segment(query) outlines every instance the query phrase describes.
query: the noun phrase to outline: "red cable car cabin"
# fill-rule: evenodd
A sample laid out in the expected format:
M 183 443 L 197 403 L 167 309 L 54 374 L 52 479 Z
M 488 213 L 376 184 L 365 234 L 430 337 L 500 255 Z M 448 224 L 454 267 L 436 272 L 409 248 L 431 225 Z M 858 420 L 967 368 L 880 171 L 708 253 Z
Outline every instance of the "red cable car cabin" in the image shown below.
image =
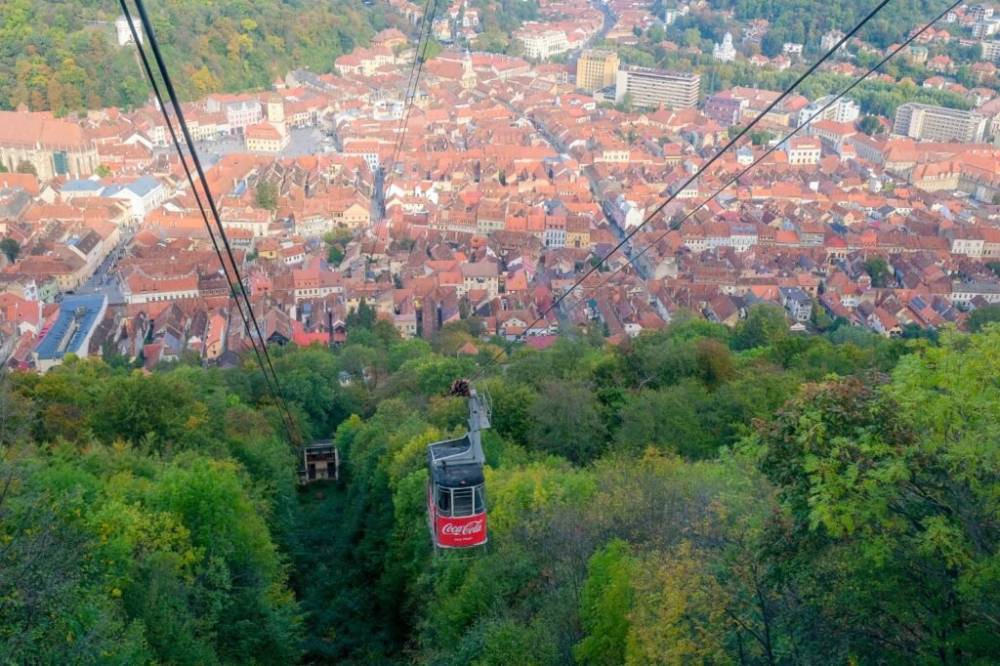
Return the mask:
M 481 462 L 474 460 L 471 443 L 467 435 L 459 439 L 435 443 L 429 447 L 429 455 L 431 474 L 428 497 L 428 512 L 431 519 L 432 535 L 435 545 L 444 548 L 461 548 L 477 546 L 487 542 L 486 516 L 483 468 Z
M 428 500 L 428 521 L 433 542 L 439 548 L 467 548 L 481 545 L 487 542 L 487 520 L 485 500 L 485 481 L 483 471 L 485 459 L 481 443 L 481 430 L 490 427 L 488 405 L 465 380 L 458 380 L 452 388 L 452 394 L 466 396 L 469 400 L 469 432 L 461 438 L 434 443 L 428 447 L 429 469 Z

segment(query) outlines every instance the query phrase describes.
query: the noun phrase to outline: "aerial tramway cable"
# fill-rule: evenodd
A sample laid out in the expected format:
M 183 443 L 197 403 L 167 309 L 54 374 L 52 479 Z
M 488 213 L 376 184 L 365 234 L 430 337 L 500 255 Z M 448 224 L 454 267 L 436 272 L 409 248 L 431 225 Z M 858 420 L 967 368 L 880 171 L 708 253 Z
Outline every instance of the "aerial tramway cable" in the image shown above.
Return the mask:
M 387 171 L 387 180 L 382 190 L 385 191 L 394 174 L 408 127 L 408 123 L 425 58 L 425 52 L 430 40 L 433 28 L 433 23 L 437 8 L 437 0 L 427 0 L 418 36 L 418 40 L 413 63 L 411 65 L 404 101 L 404 109 L 400 119 L 397 140 L 389 163 L 390 167 Z
M 803 122 L 786 134 L 780 141 L 776 142 L 752 162 L 719 187 L 708 197 L 678 220 L 670 224 L 666 231 L 644 246 L 642 250 L 634 256 L 629 257 L 629 261 L 614 269 L 602 283 L 590 289 L 598 290 L 606 286 L 616 274 L 639 259 L 652 247 L 658 244 L 672 231 L 678 230 L 685 222 L 724 191 L 742 178 L 760 163 L 815 120 L 870 76 L 882 67 L 928 29 L 966 0 L 956 0 L 930 21 L 926 23 L 863 74 L 855 79 Z
M 163 100 L 162 94 L 153 73 L 145 50 L 141 44 L 128 7 L 123 0 L 120 3 L 129 26 L 144 71 L 152 89 L 158 105 L 162 111 L 167 128 L 170 135 L 201 215 L 206 224 L 206 229 L 215 251 L 220 260 L 221 267 L 230 289 L 245 327 L 249 325 L 241 302 L 237 297 L 230 270 L 223 256 L 214 232 L 207 218 L 207 213 L 190 169 L 181 147 L 172 122 Z M 264 364 L 255 339 L 251 336 L 250 338 L 259 363 Z M 265 378 L 270 387 L 270 377 L 265 372 Z
M 380 215 L 380 219 L 375 225 L 371 249 L 368 255 L 368 264 L 370 264 L 374 251 L 374 247 L 380 236 L 383 224 L 388 227 L 388 220 L 385 215 L 386 195 L 395 173 L 395 168 L 399 158 L 408 128 L 409 118 L 416 95 L 420 77 L 425 59 L 424 54 L 429 43 L 433 28 L 433 23 L 437 8 L 437 0 L 427 0 L 418 32 L 418 40 L 413 61 L 411 65 L 404 94 L 404 105 L 397 128 L 397 137 L 385 175 L 382 185 L 382 197 Z
M 196 151 L 175 91 L 142 0 L 135 0 L 140 19 L 150 43 L 163 83 L 166 88 L 198 176 L 204 195 L 207 199 L 226 253 L 225 257 L 213 231 L 204 205 L 165 104 L 147 55 L 141 43 L 130 12 L 125 0 L 118 0 L 126 18 L 143 67 L 166 123 L 212 243 L 235 301 L 268 388 L 281 413 L 286 431 L 293 446 L 302 447 L 304 442 L 281 392 L 281 387 L 246 290 L 204 172 Z M 234 277 L 230 277 L 230 268 Z M 239 304 L 242 296 L 243 305 Z M 227 266 L 226 257 L 230 260 Z
M 794 80 L 794 82 L 760 112 L 692 175 L 686 179 L 683 183 L 648 215 L 603 257 L 590 268 L 528 325 L 521 337 L 527 337 L 528 331 L 562 303 L 574 291 L 579 287 L 609 259 L 625 246 L 637 233 L 651 221 L 684 190 L 695 181 L 725 153 L 742 139 L 769 113 L 830 58 L 884 8 L 892 0 L 882 0 L 863 17 L 858 24 L 840 38 L 836 44 Z M 500 359 L 504 353 L 502 349 L 482 366 L 476 374 L 476 378 L 482 377 L 486 370 Z M 961 0 L 952 6 L 960 5 Z

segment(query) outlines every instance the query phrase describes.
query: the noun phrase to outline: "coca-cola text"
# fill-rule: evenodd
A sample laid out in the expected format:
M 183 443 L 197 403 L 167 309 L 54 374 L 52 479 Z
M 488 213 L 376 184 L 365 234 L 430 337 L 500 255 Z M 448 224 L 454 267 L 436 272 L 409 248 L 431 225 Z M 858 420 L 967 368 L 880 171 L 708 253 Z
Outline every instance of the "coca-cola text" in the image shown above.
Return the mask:
M 463 524 L 450 523 L 444 523 L 441 528 L 442 534 L 453 536 L 464 536 L 481 533 L 485 522 L 481 519 Z

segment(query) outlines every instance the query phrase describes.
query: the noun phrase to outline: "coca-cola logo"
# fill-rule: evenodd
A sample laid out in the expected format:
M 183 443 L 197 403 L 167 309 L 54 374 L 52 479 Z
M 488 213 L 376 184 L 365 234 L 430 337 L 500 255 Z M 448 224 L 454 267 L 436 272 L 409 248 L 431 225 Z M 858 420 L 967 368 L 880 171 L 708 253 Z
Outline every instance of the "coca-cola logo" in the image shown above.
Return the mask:
M 449 536 L 467 536 L 477 534 L 483 531 L 484 521 L 480 519 L 461 524 L 455 523 L 444 523 L 441 528 L 441 534 Z

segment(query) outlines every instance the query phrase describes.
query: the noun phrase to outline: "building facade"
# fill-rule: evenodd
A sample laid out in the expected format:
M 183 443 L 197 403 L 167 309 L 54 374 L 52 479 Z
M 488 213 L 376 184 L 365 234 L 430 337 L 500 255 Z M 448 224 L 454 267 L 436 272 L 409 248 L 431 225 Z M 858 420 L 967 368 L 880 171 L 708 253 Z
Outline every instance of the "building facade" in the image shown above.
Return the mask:
M 534 60 L 544 60 L 554 55 L 568 51 L 570 47 L 565 32 L 558 30 L 552 30 L 544 29 L 536 32 L 530 28 L 525 28 L 518 32 L 516 38 L 522 42 L 525 56 Z
M 892 133 L 921 140 L 948 142 L 953 141 L 968 143 L 977 143 L 983 140 L 986 127 L 986 118 L 973 112 L 916 103 L 906 103 L 897 108 Z
M 713 47 L 713 58 L 721 62 L 733 62 L 736 58 L 736 51 L 733 42 L 733 38 L 731 32 L 726 32 L 721 43 L 716 43 Z
M 634 105 L 642 107 L 655 107 L 664 106 L 672 108 L 691 108 L 697 105 L 700 92 L 700 78 L 699 74 L 674 72 L 638 67 L 628 67 L 617 72 L 615 98 L 617 103 L 621 103 L 627 94 Z
M 617 53 L 604 50 L 585 50 L 577 61 L 576 70 L 576 87 L 586 91 L 592 91 L 615 85 L 619 62 Z
M 0 111 L 0 163 L 11 172 L 16 172 L 26 164 L 31 166 L 40 180 L 46 181 L 58 176 L 77 178 L 90 176 L 100 163 L 96 145 L 85 134 L 82 127 L 70 121 L 52 118 L 49 114 L 37 113 Z
M 840 123 L 852 123 L 859 119 L 860 113 L 860 106 L 852 98 L 844 98 L 836 99 L 832 96 L 824 96 L 811 103 L 800 111 L 797 116 L 797 123 L 801 125 L 811 121 L 820 120 L 829 120 Z

